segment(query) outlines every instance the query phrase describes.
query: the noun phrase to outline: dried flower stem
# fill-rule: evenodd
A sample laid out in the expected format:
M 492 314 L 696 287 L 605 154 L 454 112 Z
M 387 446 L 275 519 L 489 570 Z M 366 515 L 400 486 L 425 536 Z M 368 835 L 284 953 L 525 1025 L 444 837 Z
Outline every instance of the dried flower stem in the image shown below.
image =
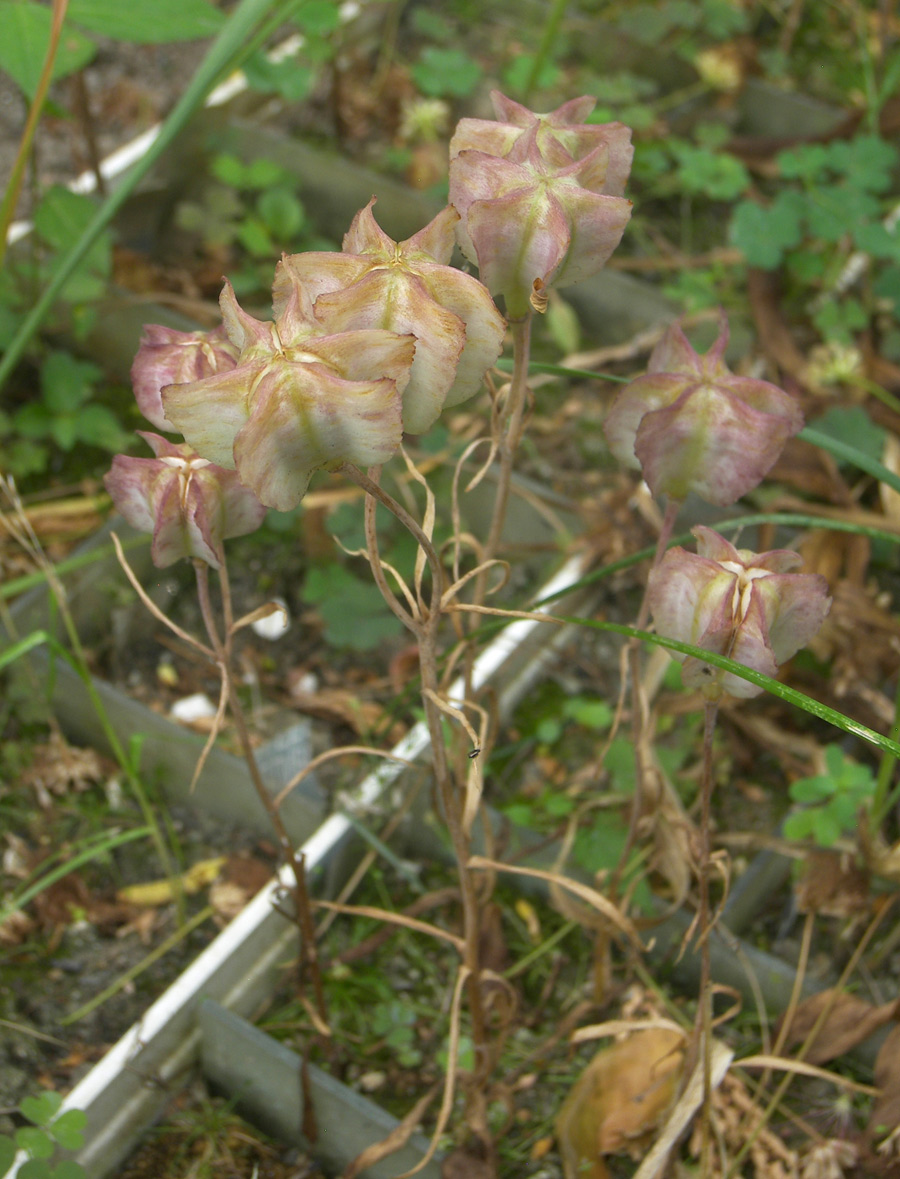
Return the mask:
M 709 898 L 709 884 L 711 853 L 711 803 L 713 784 L 713 740 L 718 710 L 718 701 L 708 701 L 704 711 L 703 755 L 701 789 L 700 841 L 697 870 L 699 893 L 697 916 L 697 927 L 701 960 L 697 1018 L 695 1030 L 695 1049 L 701 1054 L 703 1073 L 703 1100 L 701 1108 L 702 1149 L 701 1174 L 710 1173 L 712 1139 L 710 1118 L 712 1081 L 712 1006 L 710 944 L 711 924 L 711 910 Z
M 232 668 L 233 624 L 230 589 L 224 547 L 220 545 L 220 566 L 219 573 L 225 623 L 225 638 L 220 637 L 209 589 L 209 564 L 199 559 L 193 560 L 196 577 L 199 604 L 204 623 L 223 681 L 227 688 L 229 707 L 234 721 L 242 751 L 253 785 L 274 829 L 285 861 L 290 864 L 294 879 L 295 915 L 301 934 L 300 976 L 311 978 L 318 1014 L 327 1025 L 327 1013 L 303 854 L 294 847 L 278 808 L 263 780 L 250 738 L 243 707 L 236 689 Z
M 375 467 L 369 475 L 346 463 L 342 471 L 370 496 L 383 504 L 413 536 L 424 554 L 432 575 L 430 602 L 419 601 L 419 618 L 402 619 L 417 639 L 423 706 L 431 740 L 432 760 L 436 785 L 455 856 L 463 907 L 464 944 L 462 953 L 472 1025 L 472 1037 L 476 1060 L 476 1088 L 486 1082 L 490 1061 L 479 977 L 480 963 L 479 945 L 480 911 L 475 881 L 467 867 L 472 847 L 463 822 L 463 798 L 454 781 L 447 754 L 442 722 L 442 711 L 436 701 L 440 694 L 438 667 L 438 630 L 443 613 L 443 569 L 433 544 L 420 525 L 371 475 L 378 475 Z M 380 589 L 383 581 L 378 553 L 373 540 L 373 530 L 367 529 L 370 564 Z
M 514 459 L 524 431 L 524 417 L 527 398 L 527 384 L 530 355 L 532 312 L 510 324 L 513 338 L 513 369 L 507 401 L 507 420 L 498 442 L 499 469 L 492 521 L 482 558 L 483 562 L 491 559 L 499 550 L 505 523 Z M 475 601 L 482 603 L 484 594 L 483 579 L 478 585 Z

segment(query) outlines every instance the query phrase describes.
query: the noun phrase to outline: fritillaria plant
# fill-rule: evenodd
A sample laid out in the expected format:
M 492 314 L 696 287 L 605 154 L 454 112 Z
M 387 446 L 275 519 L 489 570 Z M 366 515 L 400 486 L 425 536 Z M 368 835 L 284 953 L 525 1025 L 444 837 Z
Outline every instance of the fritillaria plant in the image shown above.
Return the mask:
M 325 1019 L 325 999 L 316 955 L 313 920 L 302 857 L 298 855 L 259 770 L 243 709 L 236 689 L 232 663 L 233 637 L 240 628 L 268 612 L 268 606 L 238 621 L 234 620 L 224 540 L 253 533 L 262 523 L 268 509 L 241 483 L 235 471 L 224 469 L 199 456 L 188 444 L 174 444 L 156 434 L 138 431 L 155 453 L 154 459 L 117 455 L 103 482 L 115 506 L 132 527 L 151 534 L 151 559 L 158 568 L 166 568 L 183 558 L 191 561 L 195 572 L 199 604 L 210 645 L 201 642 L 168 619 L 148 597 L 130 567 L 116 535 L 112 534 L 119 560 L 142 601 L 163 624 L 217 666 L 220 678 L 220 697 L 216 720 L 193 774 L 196 783 L 222 722 L 226 707 L 230 707 L 251 779 L 278 837 L 284 858 L 293 870 L 295 913 L 304 938 L 301 976 L 308 965 L 320 1018 Z M 139 356 L 135 366 L 141 375 L 143 401 L 159 421 L 159 397 L 152 387 L 169 371 L 167 350 L 179 343 L 168 338 L 165 349 L 159 348 L 152 329 L 143 337 L 147 352 Z M 210 595 L 209 568 L 219 574 L 225 631 L 221 634 Z M 202 343 L 193 338 L 182 346 L 202 356 Z
M 440 672 L 439 626 L 467 584 L 474 617 L 483 607 L 486 570 L 498 553 L 515 452 L 523 436 L 532 315 L 546 309 L 549 290 L 596 275 L 620 241 L 632 208 L 623 194 L 632 159 L 629 130 L 619 124 L 587 124 L 594 100 L 577 99 L 548 114 L 537 114 L 494 93 L 496 120 L 462 119 L 451 143 L 450 206 L 409 239 L 397 243 L 378 226 L 371 203 L 356 215 L 340 251 L 284 256 L 275 273 L 273 320 L 261 321 L 242 308 L 228 282 L 221 296 L 222 328 L 186 334 L 155 326 L 146 331 L 132 374 L 139 405 L 158 430 L 182 432 L 184 444 L 146 433 L 154 459 L 116 459 L 106 485 L 127 520 L 153 533 L 152 558 L 162 566 L 184 557 L 193 561 L 210 646 L 198 644 L 222 669 L 221 713 L 230 701 L 251 767 L 254 758 L 230 672 L 231 636 L 250 619 L 232 619 L 223 541 L 253 530 L 267 507 L 287 510 L 301 503 L 316 471 L 340 471 L 366 491 L 366 540 L 373 575 L 392 610 L 415 636 L 438 795 L 455 852 L 463 910 L 462 961 L 453 1005 L 468 995 L 476 1062 L 468 1109 L 474 1133 L 485 1138 L 484 1100 L 492 1057 L 482 989 L 480 898 L 471 868 L 470 832 L 478 799 L 478 762 L 470 761 L 464 782 L 450 764 L 444 736 L 445 721 L 473 736 L 474 698 L 450 704 Z M 651 357 L 649 372 L 624 388 L 608 418 L 610 449 L 671 501 L 639 626 L 652 610 L 659 635 L 682 639 L 771 673 L 811 637 L 829 608 L 822 580 L 798 573 L 794 553 L 749 554 L 706 529 L 698 530 L 698 555 L 678 549 L 663 557 L 676 508 L 690 491 L 718 505 L 732 503 L 761 480 L 803 421 L 791 397 L 768 382 L 733 375 L 723 360 L 728 334 L 723 315 L 718 339 L 706 355 L 695 353 L 678 325 L 669 329 Z M 502 298 L 513 339 L 513 374 L 506 390 L 495 391 L 490 454 L 499 460 L 495 511 L 487 538 L 477 545 L 479 567 L 448 586 L 432 537 L 435 504 L 429 488 L 421 523 L 380 485 L 380 466 L 400 453 L 413 479 L 424 482 L 403 451 L 403 436 L 428 431 L 441 413 L 475 394 L 501 351 L 506 324 L 491 296 Z M 703 837 L 699 863 L 701 929 L 707 933 L 712 728 L 717 701 L 726 693 L 749 695 L 741 678 L 688 659 L 685 681 L 701 688 L 708 702 Z M 375 501 L 385 504 L 411 533 L 419 546 L 414 583 L 409 586 L 381 563 L 375 528 Z M 300 861 L 258 774 L 255 779 L 294 867 L 305 950 L 314 962 L 314 937 Z M 220 639 L 209 598 L 209 567 L 221 580 L 225 628 Z M 480 272 L 477 279 L 449 265 L 455 239 Z M 702 1030 L 709 1045 L 708 1006 Z M 448 1087 L 443 1113 L 453 1107 Z
M 164 568 L 183 558 L 198 559 L 217 570 L 222 567 L 223 540 L 252 533 L 260 526 L 266 514 L 266 507 L 240 482 L 236 473 L 217 466 L 201 457 L 186 444 L 174 444 L 154 433 L 138 431 L 157 456 L 152 459 L 118 455 L 103 482 L 116 507 L 132 527 L 152 534 L 151 557 L 157 567 Z
M 600 271 L 618 245 L 631 214 L 631 202 L 623 196 L 633 154 L 630 129 L 619 123 L 585 124 L 596 100 L 586 97 L 572 100 L 549 114 L 537 114 L 495 91 L 491 95 L 498 120 L 461 119 L 450 145 L 450 200 L 461 216 L 458 233 L 462 253 L 478 265 L 481 278 L 492 294 L 504 296 L 507 313 L 513 321 L 526 317 L 531 307 L 545 307 L 548 289 L 582 281 Z
M 669 550 L 650 575 L 648 590 L 649 607 L 659 635 L 697 646 L 771 677 L 818 633 L 831 605 L 824 577 L 798 571 L 803 561 L 797 553 L 784 549 L 758 554 L 738 548 L 710 528 L 699 526 L 692 529 L 698 545 L 694 554 L 679 546 Z M 681 663 L 684 685 L 698 689 L 713 702 L 726 693 L 735 698 L 749 698 L 763 691 L 757 684 L 704 662 L 701 658 L 673 653 Z
M 758 485 L 777 460 L 788 438 L 799 432 L 804 421 L 794 398 L 770 382 L 732 374 L 724 359 L 729 337 L 728 319 L 721 312 L 718 338 L 706 354 L 700 355 L 691 346 L 678 322 L 669 327 L 652 353 L 646 374 L 623 386 L 604 424 L 611 453 L 629 468 L 640 469 L 653 494 L 681 503 L 692 492 L 710 505 L 729 506 Z
M 803 418 L 792 396 L 768 382 L 733 374 L 724 360 L 729 337 L 727 318 L 721 312 L 718 338 L 706 354 L 697 354 L 678 323 L 668 328 L 651 355 L 647 374 L 628 383 L 617 396 L 604 425 L 610 450 L 625 466 L 640 470 L 651 491 L 668 499 L 646 594 L 636 623 L 640 630 L 652 613 L 659 635 L 695 645 L 770 676 L 816 634 L 831 604 L 823 578 L 798 572 L 799 555 L 782 550 L 757 555 L 737 548 L 709 528 L 697 528 L 698 554 L 679 548 L 666 552 L 680 506 L 690 493 L 715 506 L 729 506 L 758 485 L 778 459 L 787 440 L 802 429 Z M 705 701 L 700 837 L 696 867 L 700 893 L 696 922 L 700 939 L 701 969 L 700 997 L 694 1046 L 704 1065 L 704 1154 L 710 1142 L 708 1121 L 712 1024 L 708 935 L 712 924 L 709 889 L 712 860 L 710 832 L 714 732 L 719 703 L 727 694 L 738 698 L 756 695 L 757 686 L 698 658 L 677 654 L 686 686 L 699 689 Z M 648 767 L 643 719 L 647 712 L 638 698 L 641 679 L 640 651 L 631 645 L 632 721 L 638 773 L 632 833 L 640 816 Z

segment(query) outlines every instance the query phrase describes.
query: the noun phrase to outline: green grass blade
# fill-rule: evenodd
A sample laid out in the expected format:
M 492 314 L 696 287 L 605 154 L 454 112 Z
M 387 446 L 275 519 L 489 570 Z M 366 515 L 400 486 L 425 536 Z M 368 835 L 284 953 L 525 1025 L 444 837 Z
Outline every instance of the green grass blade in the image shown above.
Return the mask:
M 624 625 L 575 617 L 556 616 L 558 620 L 566 623 L 614 633 L 658 646 L 668 650 L 697 658 L 724 671 L 729 672 L 761 688 L 788 703 L 864 741 L 878 749 L 900 757 L 900 744 L 820 702 L 764 674 L 725 657 L 705 650 L 699 647 Z

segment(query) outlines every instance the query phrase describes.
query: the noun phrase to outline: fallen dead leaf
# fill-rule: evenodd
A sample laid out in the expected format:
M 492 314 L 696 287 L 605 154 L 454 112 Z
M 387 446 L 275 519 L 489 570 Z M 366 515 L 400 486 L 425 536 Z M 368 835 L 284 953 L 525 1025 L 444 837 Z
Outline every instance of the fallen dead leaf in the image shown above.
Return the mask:
M 825 1009 L 831 1006 L 815 1038 L 803 1058 L 810 1064 L 820 1064 L 840 1056 L 864 1040 L 898 1015 L 899 1002 L 895 1000 L 877 1007 L 847 992 L 836 992 L 832 987 L 802 1001 L 795 1011 L 785 1043 L 788 1046 L 805 1041 Z
M 165 904 L 172 900 L 174 895 L 174 882 L 168 878 L 155 881 L 129 886 L 118 891 L 116 895 L 118 900 L 140 906 L 151 907 Z M 199 891 L 217 879 L 228 857 L 215 857 L 197 863 L 177 878 L 183 892 L 189 895 Z
M 831 917 L 846 918 L 866 911 L 869 907 L 871 898 L 868 873 L 856 865 L 850 855 L 825 850 L 809 852 L 802 873 L 795 886 L 795 898 L 798 911 L 803 914 L 812 912 Z
M 0 923 L 0 945 L 11 946 L 16 946 L 26 941 L 35 928 L 35 922 L 26 914 L 19 909 L 11 914 Z
M 606 1179 L 609 1173 L 600 1156 L 625 1151 L 639 1158 L 650 1135 L 665 1114 L 675 1096 L 684 1060 L 685 1038 L 681 1032 L 665 1028 L 642 1029 L 601 1050 L 582 1072 L 565 1101 L 556 1120 L 556 1128 L 566 1179 Z
M 353 1179 L 363 1171 L 402 1148 L 417 1129 L 423 1116 L 441 1087 L 437 1084 L 428 1090 L 405 1116 L 382 1141 L 372 1144 L 351 1161 L 342 1173 L 341 1179 Z
M 496 1179 L 496 1170 L 490 1161 L 476 1154 L 470 1149 L 460 1147 L 453 1150 L 444 1160 L 441 1167 L 441 1179 Z
M 70 746 L 61 733 L 52 732 L 45 744 L 34 746 L 32 763 L 22 772 L 21 781 L 34 790 L 39 804 L 44 811 L 52 807 L 52 796 L 62 796 L 71 791 L 82 792 L 101 781 L 105 775 L 103 759 L 94 750 Z
M 381 706 L 371 701 L 362 700 L 351 691 L 338 688 L 321 688 L 315 692 L 308 692 L 292 685 L 288 676 L 291 704 L 302 713 L 320 718 L 328 722 L 346 725 L 359 735 L 369 733 L 383 722 L 385 714 Z
M 209 896 L 209 902 L 215 911 L 216 915 L 225 922 L 230 921 L 242 911 L 249 899 L 247 892 L 238 884 L 223 880 L 215 883 L 210 887 Z
M 866 1137 L 873 1145 L 891 1136 L 900 1126 L 900 1027 L 896 1026 L 891 1030 L 883 1043 L 876 1059 L 874 1074 L 875 1085 L 882 1091 L 873 1105 L 866 1129 Z
M 534 1162 L 538 1161 L 547 1155 L 553 1147 L 553 1138 L 550 1136 L 545 1136 L 537 1140 L 533 1145 L 529 1153 L 529 1160 Z

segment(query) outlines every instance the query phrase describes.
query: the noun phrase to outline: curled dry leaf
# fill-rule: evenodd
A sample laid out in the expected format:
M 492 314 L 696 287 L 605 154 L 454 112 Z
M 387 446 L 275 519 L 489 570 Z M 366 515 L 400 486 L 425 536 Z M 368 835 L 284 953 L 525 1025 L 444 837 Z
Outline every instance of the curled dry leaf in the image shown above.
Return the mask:
M 39 805 L 46 810 L 52 806 L 52 796 L 63 796 L 71 791 L 84 792 L 104 778 L 104 764 L 102 758 L 93 750 L 69 745 L 61 733 L 52 732 L 46 742 L 34 747 L 32 762 L 22 773 L 21 781 L 35 791 Z
M 805 1041 L 825 1009 L 829 1009 L 813 1041 L 804 1055 L 806 1062 L 820 1064 L 840 1056 L 867 1038 L 884 1025 L 897 1017 L 899 1005 L 897 999 L 877 1007 L 853 995 L 830 988 L 802 1001 L 795 1011 L 785 1043 L 791 1045 Z M 900 1069 L 896 1075 L 900 1083 Z
M 889 1033 L 879 1051 L 876 1061 L 874 1073 L 875 1084 L 882 1091 L 873 1105 L 866 1129 L 866 1137 L 873 1145 L 880 1144 L 895 1134 L 900 1124 L 900 1027 L 895 1026 Z
M 169 903 L 174 898 L 173 881 L 169 879 L 165 879 L 129 886 L 118 891 L 116 895 L 118 900 L 137 905 L 153 907 Z M 196 893 L 217 879 L 226 861 L 226 857 L 216 857 L 198 862 L 180 876 L 179 880 L 182 891 L 187 894 Z
M 383 708 L 375 702 L 363 699 L 350 690 L 338 688 L 321 688 L 314 692 L 305 691 L 302 685 L 302 673 L 288 675 L 288 683 L 291 704 L 301 713 L 317 717 L 328 722 L 346 725 L 356 733 L 362 735 L 377 729 L 386 717 Z
M 665 1028 L 650 1028 L 641 1030 L 601 1050 L 584 1070 L 566 1099 L 556 1120 L 556 1127 L 566 1179 L 606 1179 L 608 1173 L 601 1155 L 625 1151 L 638 1158 L 652 1132 L 665 1115 L 675 1096 L 684 1063 L 685 1037 L 681 1032 Z

